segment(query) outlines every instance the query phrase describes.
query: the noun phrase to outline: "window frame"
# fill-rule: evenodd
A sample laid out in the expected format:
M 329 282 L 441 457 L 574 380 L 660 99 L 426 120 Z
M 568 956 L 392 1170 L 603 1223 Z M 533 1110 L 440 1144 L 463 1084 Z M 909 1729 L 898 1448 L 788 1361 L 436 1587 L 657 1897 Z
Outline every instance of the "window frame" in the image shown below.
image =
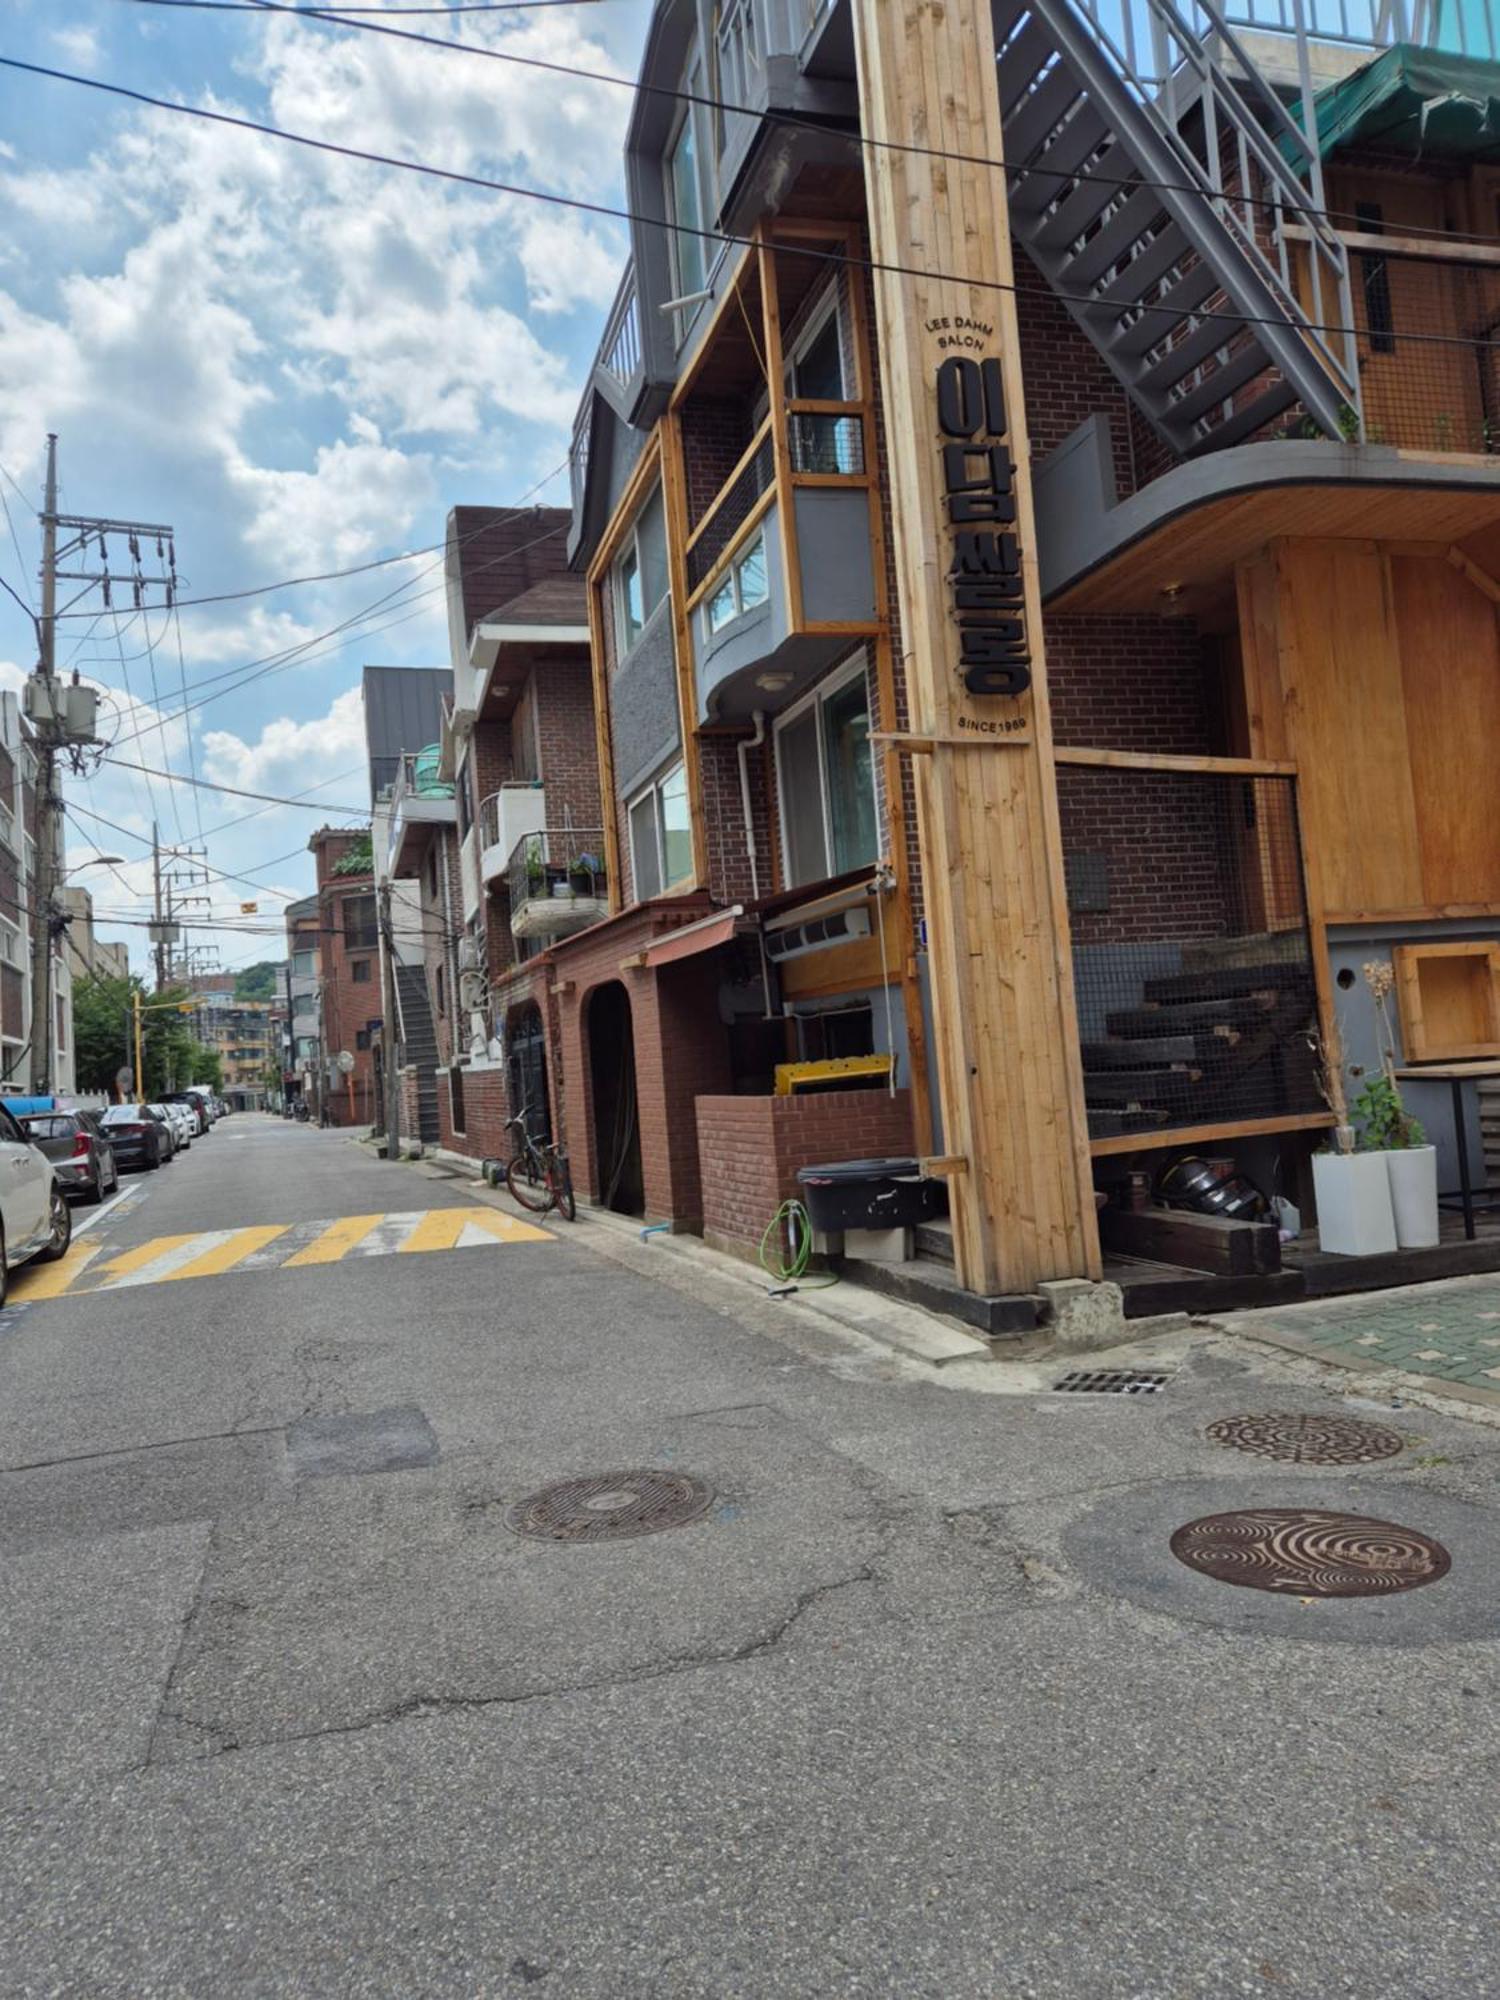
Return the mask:
M 665 498 L 662 483 L 658 476 L 635 509 L 609 567 L 611 610 L 614 625 L 616 669 L 632 654 L 657 611 L 671 596 L 670 573 L 666 558 Z M 663 542 L 662 559 L 663 589 L 655 604 L 647 604 L 645 585 L 647 569 L 641 538 L 641 523 L 659 499 L 662 507 Z M 625 570 L 627 562 L 632 562 L 640 596 L 642 618 L 632 634 Z
M 840 668 L 815 685 L 774 719 L 773 727 L 779 843 L 780 889 L 802 888 L 821 880 L 831 879 L 835 872 L 833 824 L 828 779 L 827 752 L 823 706 L 857 678 L 862 680 L 866 690 L 867 712 L 873 725 L 875 714 L 869 703 L 869 654 L 862 647 Z M 783 781 L 781 738 L 784 730 L 804 717 L 810 708 L 816 710 L 817 760 L 824 853 L 824 874 L 793 883 L 788 872 L 792 851 L 787 820 L 787 788 Z M 878 851 L 866 865 L 873 869 L 878 863 L 881 834 L 880 793 L 872 754 L 871 783 Z
M 852 390 L 848 378 L 847 330 L 838 276 L 830 275 L 825 287 L 787 349 L 783 359 L 784 393 L 787 399 L 798 399 L 793 377 L 797 365 L 823 332 L 830 318 L 835 322 L 840 375 L 840 401 L 858 401 L 857 382 Z
M 632 887 L 636 904 L 672 893 L 693 880 L 696 858 L 693 851 L 691 805 L 688 797 L 685 761 L 679 756 L 653 779 L 641 787 L 625 801 L 626 829 L 630 844 Z M 689 849 L 687 870 L 681 874 L 669 875 L 667 864 L 667 833 L 660 800 L 668 785 L 679 775 L 682 779 L 684 800 L 688 807 L 688 831 Z M 641 874 L 637 855 L 635 811 L 649 799 L 654 801 L 653 826 L 655 835 L 657 871 L 660 886 L 649 897 L 639 894 Z
M 712 221 L 717 205 L 718 136 L 696 102 L 688 102 L 674 123 L 662 154 L 662 188 L 668 225 L 668 261 L 674 299 L 710 290 L 722 244 L 715 251 Z M 693 178 L 699 214 L 689 222 L 678 213 L 676 163 L 685 133 L 691 135 Z M 703 58 L 696 44 L 682 72 L 680 88 L 686 95 L 705 98 Z M 686 342 L 705 300 L 699 300 L 693 307 L 674 312 L 674 345 L 679 351 Z M 697 282 L 690 282 L 682 266 L 684 239 L 690 236 L 698 264 Z
M 704 598 L 704 614 L 707 638 L 713 640 L 739 618 L 770 603 L 770 580 L 765 531 L 763 525 L 726 564 L 718 586 Z M 747 604 L 744 600 L 741 578 L 743 568 L 758 550 L 761 556 L 764 587 L 762 595 Z M 731 594 L 733 607 L 728 616 L 718 623 L 714 622 L 713 609 L 728 587 Z

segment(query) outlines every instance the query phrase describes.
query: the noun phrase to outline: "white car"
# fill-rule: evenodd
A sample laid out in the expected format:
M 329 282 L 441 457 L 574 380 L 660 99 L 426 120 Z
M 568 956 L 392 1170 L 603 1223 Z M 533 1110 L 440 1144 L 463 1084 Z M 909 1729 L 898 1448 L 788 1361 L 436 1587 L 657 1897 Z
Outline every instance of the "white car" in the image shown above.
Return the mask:
M 178 1150 L 187 1150 L 198 1133 L 198 1121 L 191 1107 L 177 1102 L 167 1102 L 163 1107 L 172 1123 Z
M 30 1141 L 12 1114 L 0 1105 L 0 1306 L 4 1303 L 9 1271 L 34 1258 L 50 1262 L 62 1257 L 70 1246 L 72 1225 L 71 1210 L 56 1180 L 51 1161 Z

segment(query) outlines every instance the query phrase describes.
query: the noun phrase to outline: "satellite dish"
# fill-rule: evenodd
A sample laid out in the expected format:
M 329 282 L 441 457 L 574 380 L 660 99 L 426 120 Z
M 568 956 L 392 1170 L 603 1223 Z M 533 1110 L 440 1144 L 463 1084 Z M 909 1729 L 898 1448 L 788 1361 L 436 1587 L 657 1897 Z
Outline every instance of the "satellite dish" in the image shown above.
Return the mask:
M 343 1074 L 347 1075 L 353 1071 L 356 1065 L 354 1055 L 346 1049 L 339 1052 L 336 1059 L 338 1069 Z

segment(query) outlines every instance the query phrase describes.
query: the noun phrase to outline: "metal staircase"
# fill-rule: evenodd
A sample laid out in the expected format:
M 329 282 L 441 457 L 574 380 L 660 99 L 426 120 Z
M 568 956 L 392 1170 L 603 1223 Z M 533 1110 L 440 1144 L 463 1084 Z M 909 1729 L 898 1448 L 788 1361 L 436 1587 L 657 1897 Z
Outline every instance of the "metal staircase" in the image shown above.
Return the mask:
M 425 966 L 396 962 L 394 968 L 405 1064 L 417 1070 L 419 1126 L 417 1135 L 424 1146 L 436 1146 L 440 1139 L 436 1076 L 438 1054 Z
M 1241 441 L 1296 404 L 1329 437 L 1358 435 L 1360 394 L 1352 347 L 1337 330 L 1353 324 L 1348 255 L 1327 215 L 1315 131 L 1306 136 L 1210 0 L 1192 0 L 1191 20 L 1168 0 L 994 0 L 1000 93 L 1014 234 L 1141 411 L 1180 456 L 1192 456 Z M 1295 253 L 1280 229 L 1297 224 Z M 1311 87 L 1303 92 L 1304 115 L 1311 119 Z

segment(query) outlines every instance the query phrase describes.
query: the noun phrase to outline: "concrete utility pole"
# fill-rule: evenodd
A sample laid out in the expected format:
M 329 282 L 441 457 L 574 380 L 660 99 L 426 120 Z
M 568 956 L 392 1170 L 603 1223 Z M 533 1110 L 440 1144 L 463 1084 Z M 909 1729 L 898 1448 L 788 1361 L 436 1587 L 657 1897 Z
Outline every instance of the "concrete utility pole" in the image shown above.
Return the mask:
M 154 930 L 155 990 L 160 993 L 166 985 L 164 932 L 162 898 L 161 856 L 157 822 L 153 820 L 152 827 L 153 894 L 154 902 Z
M 1031 1291 L 1040 1280 L 1100 1275 L 1064 886 L 990 0 L 853 0 L 857 64 L 901 617 L 912 722 L 897 747 L 912 759 L 933 971 L 934 1041 L 959 1278 L 980 1293 Z
M 398 1045 L 395 985 L 395 945 L 391 886 L 388 880 L 381 884 L 377 909 L 380 932 L 383 994 L 382 1063 L 387 1160 L 400 1158 L 400 1131 L 401 1089 L 399 1068 L 395 1059 Z
M 32 1006 L 31 1035 L 31 1087 L 33 1094 L 45 1094 L 50 1088 L 52 1037 L 52 946 L 56 916 L 54 900 L 56 857 L 56 757 L 55 730 L 38 731 L 37 819 L 31 900 Z M 55 646 L 57 565 L 57 516 L 56 435 L 49 433 L 42 529 L 41 606 L 39 621 L 39 655 L 35 677 L 42 683 L 36 695 L 34 714 L 56 714 Z

